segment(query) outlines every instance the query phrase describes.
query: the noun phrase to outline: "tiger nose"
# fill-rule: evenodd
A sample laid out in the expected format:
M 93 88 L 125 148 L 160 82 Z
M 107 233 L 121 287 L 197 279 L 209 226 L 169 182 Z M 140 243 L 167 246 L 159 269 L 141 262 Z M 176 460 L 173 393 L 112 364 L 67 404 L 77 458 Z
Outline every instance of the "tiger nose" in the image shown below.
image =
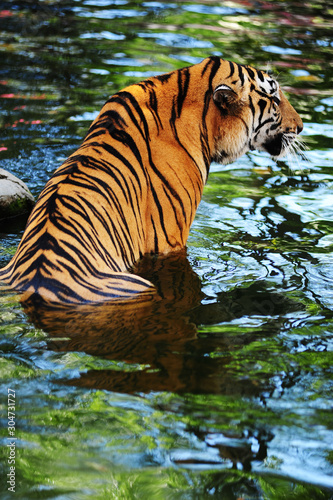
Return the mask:
M 293 132 L 297 134 L 299 134 L 302 132 L 303 128 L 303 123 L 300 117 L 297 121 L 295 118 L 294 123 L 295 121 L 294 126 L 287 127 L 286 130 L 287 134 L 289 132 Z
M 300 134 L 302 132 L 303 128 L 303 123 L 301 118 L 299 117 L 301 116 L 297 116 L 297 119 L 295 119 L 296 129 L 296 134 Z

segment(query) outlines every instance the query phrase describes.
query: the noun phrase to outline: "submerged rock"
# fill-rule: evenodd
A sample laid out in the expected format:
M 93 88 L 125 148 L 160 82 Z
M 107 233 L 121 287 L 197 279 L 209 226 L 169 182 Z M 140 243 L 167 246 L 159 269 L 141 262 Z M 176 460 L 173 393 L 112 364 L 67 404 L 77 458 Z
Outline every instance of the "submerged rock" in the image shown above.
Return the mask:
M 25 183 L 10 173 L 0 168 L 0 219 L 5 219 L 25 214 L 30 212 L 35 202 L 33 196 Z

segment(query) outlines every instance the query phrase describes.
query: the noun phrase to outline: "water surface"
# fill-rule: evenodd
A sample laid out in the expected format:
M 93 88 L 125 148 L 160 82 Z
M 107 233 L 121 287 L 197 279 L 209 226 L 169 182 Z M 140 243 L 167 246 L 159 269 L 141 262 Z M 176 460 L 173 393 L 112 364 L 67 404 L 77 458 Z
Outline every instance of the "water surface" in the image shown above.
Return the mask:
M 188 65 L 212 54 L 272 71 L 303 118 L 307 157 L 275 162 L 266 154 L 252 152 L 228 167 L 214 164 L 190 236 L 187 252 L 166 260 L 142 262 L 140 272 L 156 281 L 164 298 L 159 304 L 118 311 L 112 305 L 55 313 L 35 304 L 20 305 L 15 294 L 0 294 L 2 445 L 1 496 L 5 499 L 15 496 L 7 489 L 8 459 L 7 390 L 16 391 L 16 497 L 22 499 L 177 499 L 219 498 L 226 499 L 329 499 L 333 491 L 332 376 L 333 319 L 333 203 L 333 146 L 332 48 L 333 8 L 328 2 L 213 2 L 167 2 L 114 0 L 0 2 L 0 124 L 0 166 L 23 179 L 36 197 L 53 171 L 81 142 L 93 118 L 110 95 L 125 86 L 145 78 Z M 23 225 L 0 223 L 0 265 L 9 261 L 20 239 Z

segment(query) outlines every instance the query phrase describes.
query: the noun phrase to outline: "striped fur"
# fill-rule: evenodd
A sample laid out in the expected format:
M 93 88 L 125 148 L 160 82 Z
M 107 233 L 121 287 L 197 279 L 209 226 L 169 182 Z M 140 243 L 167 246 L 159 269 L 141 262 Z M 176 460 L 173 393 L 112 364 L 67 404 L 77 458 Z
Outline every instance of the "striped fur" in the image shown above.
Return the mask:
M 153 284 L 130 272 L 145 254 L 165 254 L 183 249 L 200 200 L 211 162 L 230 163 L 248 151 L 254 149 L 267 151 L 278 158 L 302 129 L 302 121 L 285 97 L 274 79 L 263 72 L 212 56 L 196 65 L 153 78 L 131 86 L 116 94 L 108 100 L 91 126 L 82 144 L 53 175 L 44 188 L 28 221 L 26 229 L 13 259 L 0 273 L 1 280 L 18 290 L 41 295 L 51 301 L 66 303 L 83 303 L 150 295 L 154 293 Z

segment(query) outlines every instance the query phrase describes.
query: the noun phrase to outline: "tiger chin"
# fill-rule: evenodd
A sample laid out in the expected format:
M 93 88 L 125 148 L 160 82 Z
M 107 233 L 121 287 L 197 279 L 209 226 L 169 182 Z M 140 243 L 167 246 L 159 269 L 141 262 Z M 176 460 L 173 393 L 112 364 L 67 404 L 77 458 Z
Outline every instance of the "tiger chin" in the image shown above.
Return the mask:
M 57 169 L 44 188 L 30 216 L 24 233 L 15 255 L 7 266 L 0 271 L 0 280 L 27 295 L 38 294 L 50 302 L 68 304 L 121 300 L 151 296 L 155 293 L 154 285 L 133 272 L 137 263 L 147 254 L 166 254 L 183 250 L 208 176 L 211 161 L 228 164 L 251 150 L 265 151 L 276 158 L 281 157 L 292 145 L 303 127 L 302 121 L 273 78 L 260 70 L 211 56 L 198 64 L 148 79 L 128 87 L 114 95 L 107 101 L 92 124 L 81 146 Z

